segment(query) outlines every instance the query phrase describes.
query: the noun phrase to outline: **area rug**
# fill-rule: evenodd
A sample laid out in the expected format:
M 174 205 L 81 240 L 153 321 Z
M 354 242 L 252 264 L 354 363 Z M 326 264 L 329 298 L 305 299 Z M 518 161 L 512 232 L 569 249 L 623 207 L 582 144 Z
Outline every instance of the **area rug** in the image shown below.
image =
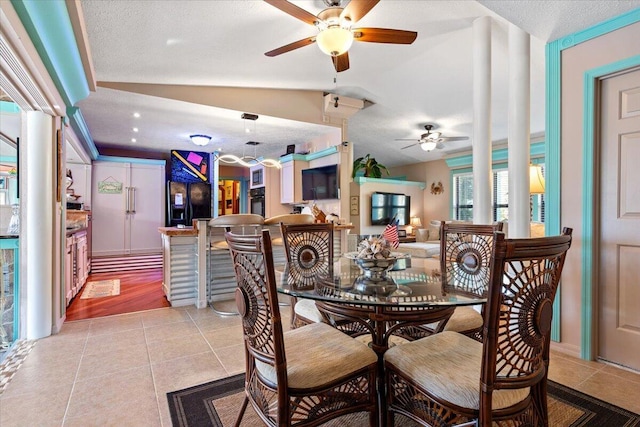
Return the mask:
M 102 297 L 115 296 L 120 294 L 120 279 L 110 279 L 112 280 L 91 281 L 86 284 L 83 291 L 80 299 L 100 298 Z
M 178 391 L 167 393 L 173 427 L 202 427 L 206 426 L 221 427 L 233 426 L 244 397 L 244 374 L 241 374 Z M 640 426 L 640 415 L 628 411 L 549 380 L 548 389 L 549 425 L 555 427 L 607 427 L 614 426 L 635 427 Z M 335 427 L 341 426 L 364 427 L 368 425 L 368 417 L 365 413 L 346 416 L 323 425 Z M 241 427 L 255 427 L 264 425 L 249 404 L 243 419 Z M 412 427 L 416 424 L 405 417 L 397 416 L 395 427 Z

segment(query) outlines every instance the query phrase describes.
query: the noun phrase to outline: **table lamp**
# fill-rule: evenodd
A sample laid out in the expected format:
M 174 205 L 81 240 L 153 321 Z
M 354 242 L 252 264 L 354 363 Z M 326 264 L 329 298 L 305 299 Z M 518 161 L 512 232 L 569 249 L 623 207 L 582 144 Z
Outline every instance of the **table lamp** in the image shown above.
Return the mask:
M 419 217 L 412 217 L 410 220 L 410 226 L 412 227 L 411 234 L 414 235 L 416 234 L 416 229 L 422 226 L 421 221 Z
M 530 168 L 530 218 L 533 214 L 533 195 L 541 194 L 545 194 L 545 182 L 544 178 L 542 174 L 542 169 L 540 165 L 531 165 Z

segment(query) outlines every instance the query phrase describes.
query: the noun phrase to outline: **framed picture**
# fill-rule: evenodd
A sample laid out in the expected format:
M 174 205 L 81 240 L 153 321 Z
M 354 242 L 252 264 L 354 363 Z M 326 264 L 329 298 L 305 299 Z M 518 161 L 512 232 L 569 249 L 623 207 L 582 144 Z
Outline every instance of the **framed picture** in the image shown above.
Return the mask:
M 398 232 L 398 237 L 401 238 L 405 238 L 407 237 L 407 233 L 406 230 L 399 229 Z

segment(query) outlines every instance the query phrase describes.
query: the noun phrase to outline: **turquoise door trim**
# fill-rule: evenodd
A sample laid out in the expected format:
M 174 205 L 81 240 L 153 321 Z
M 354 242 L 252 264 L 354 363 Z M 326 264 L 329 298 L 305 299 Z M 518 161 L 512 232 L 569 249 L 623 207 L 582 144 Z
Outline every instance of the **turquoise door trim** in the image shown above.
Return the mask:
M 547 220 L 545 230 L 547 235 L 554 235 L 560 233 L 561 209 L 560 201 L 561 149 L 561 58 L 562 50 L 640 21 L 640 8 L 639 8 L 558 40 L 546 44 L 546 139 L 547 143 L 545 154 L 546 162 L 545 193 Z M 581 329 L 581 347 L 580 354 L 583 359 L 592 360 L 594 356 L 593 343 L 591 339 L 593 328 L 592 319 L 585 320 L 585 305 L 584 298 L 588 298 L 591 303 L 591 294 L 587 295 L 583 294 Z M 562 287 L 554 302 L 551 338 L 555 341 L 560 341 L 560 312 Z M 585 274 L 583 270 L 582 278 L 584 291 Z M 588 311 L 592 314 L 592 308 L 590 303 Z
M 597 308 L 593 297 L 597 291 L 598 271 L 593 267 L 598 265 L 598 256 L 594 247 L 594 242 L 598 237 L 596 233 L 598 213 L 595 201 L 596 175 L 595 171 L 597 154 L 595 146 L 596 138 L 595 130 L 598 123 L 596 96 L 601 78 L 625 70 L 640 66 L 640 54 L 626 59 L 589 70 L 584 75 L 583 162 L 583 194 L 582 215 L 583 219 L 582 230 L 582 265 L 581 272 L 582 280 L 581 287 L 582 295 L 581 318 L 582 325 L 581 346 L 581 357 L 592 360 L 596 357 L 596 344 L 593 333 L 596 329 Z
M 89 95 L 90 90 L 78 48 L 65 1 L 32 1 L 10 0 L 54 83 L 67 107 L 72 106 Z

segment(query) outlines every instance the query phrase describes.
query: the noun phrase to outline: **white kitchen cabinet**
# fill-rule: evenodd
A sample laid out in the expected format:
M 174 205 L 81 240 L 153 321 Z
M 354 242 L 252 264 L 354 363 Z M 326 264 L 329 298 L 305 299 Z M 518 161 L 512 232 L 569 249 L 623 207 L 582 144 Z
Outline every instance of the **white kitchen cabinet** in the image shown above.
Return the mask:
M 308 166 L 308 162 L 297 160 L 282 163 L 282 167 L 280 171 L 280 188 L 281 204 L 290 204 L 305 203 L 302 199 L 302 169 L 306 169 Z
M 87 238 L 87 231 L 84 230 L 73 233 L 68 233 L 66 239 L 65 264 L 65 292 L 66 304 L 68 305 L 73 298 L 79 293 L 86 282 L 88 277 L 88 261 Z
M 76 276 L 75 287 L 76 285 L 75 295 L 79 292 L 86 282 L 88 277 L 88 257 L 87 236 L 87 232 L 83 231 L 75 234 L 74 236 L 76 252 L 76 268 L 75 272 Z
M 161 253 L 162 243 L 158 228 L 164 225 L 165 206 L 164 199 L 165 178 L 164 163 L 133 163 L 102 161 L 93 162 L 92 183 L 92 253 L 92 257 Z
M 74 295 L 74 282 L 73 267 L 74 263 L 73 240 L 73 236 L 67 236 L 66 239 L 65 262 L 65 292 L 66 304 L 68 305 Z

